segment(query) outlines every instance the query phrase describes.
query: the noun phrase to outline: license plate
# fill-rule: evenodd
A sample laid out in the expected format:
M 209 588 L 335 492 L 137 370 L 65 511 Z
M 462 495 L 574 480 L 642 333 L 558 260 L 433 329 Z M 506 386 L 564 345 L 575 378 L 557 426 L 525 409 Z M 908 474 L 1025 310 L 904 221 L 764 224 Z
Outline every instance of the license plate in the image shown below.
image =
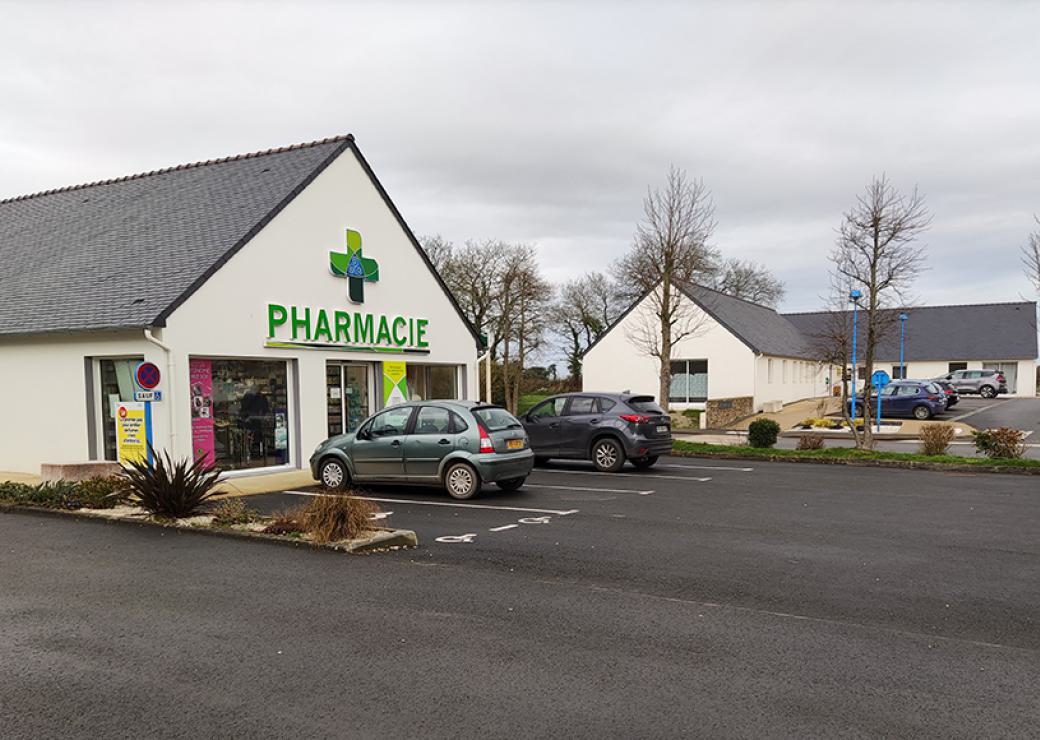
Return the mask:
M 507 449 L 513 450 L 514 449 L 523 449 L 524 443 L 522 439 L 513 439 L 507 441 Z
M 656 428 L 657 433 L 666 433 L 669 431 L 669 427 L 666 425 L 658 425 Z

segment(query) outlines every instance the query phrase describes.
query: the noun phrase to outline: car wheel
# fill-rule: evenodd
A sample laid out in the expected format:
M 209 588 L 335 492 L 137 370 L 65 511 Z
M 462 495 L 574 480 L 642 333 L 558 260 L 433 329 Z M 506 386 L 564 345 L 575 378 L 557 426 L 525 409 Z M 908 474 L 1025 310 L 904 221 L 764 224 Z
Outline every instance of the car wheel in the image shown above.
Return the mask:
M 913 408 L 913 414 L 916 419 L 921 420 L 926 420 L 931 418 L 932 414 L 931 410 L 926 406 L 920 405 Z
M 625 456 L 624 451 L 621 446 L 616 440 L 609 438 L 598 440 L 594 445 L 592 451 L 592 460 L 596 469 L 602 472 L 617 472 L 623 467 L 625 460 Z
M 996 396 L 996 392 L 993 386 L 985 385 L 980 388 L 979 392 L 982 397 L 988 399 L 994 398 Z
M 323 487 L 328 490 L 335 491 L 340 491 L 344 489 L 349 482 L 349 474 L 344 463 L 336 458 L 329 458 L 322 462 L 319 471 L 319 478 Z
M 456 499 L 463 500 L 473 497 L 480 490 L 480 481 L 476 470 L 471 466 L 465 463 L 455 463 L 448 467 L 444 476 L 444 485 L 450 496 Z
M 538 467 L 546 467 L 552 458 L 546 457 L 535 457 L 534 465 Z
M 496 484 L 501 490 L 508 491 L 515 491 L 522 487 L 526 479 L 525 477 L 509 479 L 495 482 Z
M 658 460 L 658 456 L 646 456 L 648 457 L 636 458 L 631 461 L 638 470 L 646 470 L 654 466 Z

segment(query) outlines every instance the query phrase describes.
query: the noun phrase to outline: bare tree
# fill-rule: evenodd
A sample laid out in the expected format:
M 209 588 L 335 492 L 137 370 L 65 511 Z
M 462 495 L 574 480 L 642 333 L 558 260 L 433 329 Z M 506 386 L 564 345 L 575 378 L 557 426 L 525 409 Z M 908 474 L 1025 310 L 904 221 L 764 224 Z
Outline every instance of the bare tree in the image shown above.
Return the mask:
M 831 279 L 837 291 L 847 287 L 860 292 L 859 304 L 862 310 L 864 347 L 863 362 L 866 378 L 864 384 L 864 418 L 870 418 L 871 403 L 870 394 L 876 348 L 886 328 L 885 321 L 895 313 L 882 310 L 896 302 L 904 305 L 909 302 L 908 290 L 923 267 L 924 247 L 914 243 L 932 222 L 922 197 L 915 188 L 909 196 L 900 195 L 884 174 L 873 178 L 851 209 L 844 214 L 836 245 L 830 257 L 835 268 Z M 871 449 L 873 442 L 869 424 L 865 424 L 863 437 L 857 440 L 857 446 Z
M 563 284 L 560 288 L 554 307 L 554 319 L 566 344 L 567 367 L 570 377 L 575 380 L 581 380 L 582 355 L 612 324 L 623 310 L 617 291 L 606 276 L 598 272 L 592 272 Z
M 439 233 L 435 235 L 422 235 L 418 237 L 418 241 L 427 255 L 436 270 L 443 276 L 446 268 L 452 257 L 454 250 L 454 244 L 444 239 Z
M 1023 254 L 1022 260 L 1025 268 L 1026 275 L 1033 284 L 1037 292 L 1040 293 L 1040 227 L 1029 234 L 1027 244 L 1022 248 Z M 1040 217 L 1033 216 L 1039 227 L 1040 225 Z
M 552 289 L 548 282 L 541 276 L 534 247 L 523 245 L 511 245 L 504 253 L 504 262 L 499 273 L 500 283 L 494 297 L 498 319 L 497 338 L 502 348 L 502 372 L 506 407 L 516 414 L 519 405 L 526 360 L 541 347 L 548 319 L 547 309 L 552 298 Z
M 710 286 L 720 292 L 769 307 L 776 308 L 782 300 L 786 292 L 784 283 L 769 272 L 765 267 L 750 260 L 744 261 L 730 257 L 717 267 Z
M 641 316 L 637 316 L 632 330 L 628 332 L 629 341 L 641 352 L 656 359 L 659 364 L 659 402 L 667 411 L 670 383 L 670 365 L 673 347 L 683 339 L 696 335 L 706 324 L 706 316 L 683 296 L 683 289 L 708 279 L 717 260 L 717 253 L 707 244 L 715 228 L 714 207 L 710 193 L 702 181 L 689 179 L 685 172 L 672 166 L 664 186 L 658 189 L 649 189 L 643 203 L 644 216 L 638 225 L 633 249 L 616 264 L 618 284 L 629 287 L 630 298 L 646 296 Z

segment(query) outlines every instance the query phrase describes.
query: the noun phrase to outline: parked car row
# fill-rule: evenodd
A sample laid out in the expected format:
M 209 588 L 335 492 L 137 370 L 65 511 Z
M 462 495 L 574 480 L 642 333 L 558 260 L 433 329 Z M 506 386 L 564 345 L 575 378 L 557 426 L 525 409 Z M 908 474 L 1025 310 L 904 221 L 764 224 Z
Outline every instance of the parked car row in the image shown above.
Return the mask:
M 478 493 L 483 482 L 494 483 L 503 490 L 520 489 L 535 464 L 544 464 L 554 458 L 591 460 L 597 471 L 618 472 L 628 460 L 638 469 L 648 469 L 672 449 L 670 416 L 649 396 L 626 393 L 567 393 L 544 400 L 519 419 L 500 407 L 472 401 L 444 400 L 404 403 L 383 410 L 367 418 L 355 432 L 333 436 L 317 447 L 309 460 L 313 476 L 328 490 L 341 490 L 353 482 L 395 482 L 440 485 L 455 499 L 467 499 Z
M 905 416 L 926 420 L 944 412 L 958 403 L 962 393 L 978 394 L 984 398 L 992 398 L 1008 392 L 1005 376 L 999 370 L 959 370 L 931 380 L 894 380 L 883 389 L 881 396 L 881 412 L 883 417 L 896 417 Z M 872 413 L 876 413 L 877 390 L 872 388 L 871 397 Z M 857 399 L 857 414 L 862 414 L 863 394 L 858 394 Z M 847 403 L 851 415 L 851 399 Z

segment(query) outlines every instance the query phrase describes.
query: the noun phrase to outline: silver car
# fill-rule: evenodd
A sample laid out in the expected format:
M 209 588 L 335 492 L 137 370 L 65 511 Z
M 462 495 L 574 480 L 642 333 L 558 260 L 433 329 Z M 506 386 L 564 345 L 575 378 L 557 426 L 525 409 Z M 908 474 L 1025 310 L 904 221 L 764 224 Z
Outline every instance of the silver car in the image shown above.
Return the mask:
M 963 369 L 954 371 L 935 379 L 949 383 L 955 388 L 958 393 L 966 393 L 977 394 L 985 398 L 993 398 L 1000 394 L 1008 394 L 1008 389 L 1005 377 L 1001 371 L 992 369 L 972 370 Z

